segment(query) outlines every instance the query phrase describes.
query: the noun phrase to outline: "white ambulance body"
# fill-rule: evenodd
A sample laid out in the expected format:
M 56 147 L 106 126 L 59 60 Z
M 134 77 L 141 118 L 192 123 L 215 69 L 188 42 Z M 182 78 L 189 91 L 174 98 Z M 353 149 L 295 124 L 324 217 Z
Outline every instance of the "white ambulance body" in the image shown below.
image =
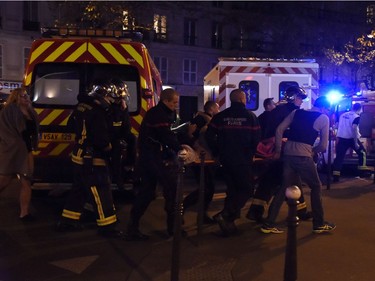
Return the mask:
M 318 94 L 318 83 L 319 65 L 313 60 L 284 60 L 268 59 L 246 58 L 219 58 L 219 63 L 204 77 L 204 103 L 208 100 L 216 100 L 222 110 L 230 106 L 230 101 L 229 96 L 231 91 L 236 88 L 240 88 L 247 94 L 247 101 L 246 108 L 254 112 L 257 116 L 264 111 L 263 102 L 266 98 L 274 98 L 275 103 L 282 100 L 286 89 L 291 86 L 298 86 L 304 88 L 308 95 L 308 99 L 303 103 L 302 108 L 310 108 Z

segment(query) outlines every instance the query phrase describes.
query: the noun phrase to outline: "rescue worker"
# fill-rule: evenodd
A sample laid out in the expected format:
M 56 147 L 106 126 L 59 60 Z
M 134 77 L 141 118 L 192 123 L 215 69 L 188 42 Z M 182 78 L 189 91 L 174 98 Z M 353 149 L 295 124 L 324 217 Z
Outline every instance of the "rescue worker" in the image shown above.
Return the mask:
M 141 181 L 138 192 L 130 212 L 130 219 L 127 227 L 126 238 L 129 241 L 149 239 L 148 235 L 143 234 L 139 229 L 140 220 L 143 215 L 154 198 L 157 184 L 161 184 L 163 195 L 165 202 L 164 209 L 167 215 L 167 232 L 169 236 L 173 236 L 174 228 L 175 202 L 177 183 L 178 166 L 177 155 L 183 151 L 183 147 L 180 144 L 176 135 L 172 132 L 171 127 L 176 120 L 176 113 L 179 103 L 179 93 L 170 87 L 162 91 L 160 95 L 160 102 L 154 107 L 147 112 L 141 124 L 138 141 L 139 163 L 139 168 Z
M 256 166 L 258 173 L 257 182 L 258 180 L 258 186 L 246 217 L 251 220 L 254 220 L 260 223 L 263 219 L 263 215 L 275 192 L 281 187 L 282 179 L 282 161 L 279 159 L 273 159 L 276 129 L 281 122 L 294 110 L 299 109 L 307 95 L 303 88 L 292 86 L 287 88 L 284 95 L 286 102 L 278 105 L 269 113 L 269 117 L 262 123 L 264 135 L 257 148 L 257 156 L 263 159 L 263 161 L 256 161 Z M 311 212 L 307 212 L 307 206 L 302 192 L 297 206 L 299 218 L 302 220 L 307 220 L 312 217 Z M 287 137 L 286 133 L 283 137 Z
M 57 226 L 57 230 L 63 232 L 80 230 L 81 226 L 79 222 L 83 209 L 85 203 L 88 202 L 94 206 L 99 235 L 110 238 L 124 238 L 123 233 L 115 228 L 115 224 L 117 220 L 115 212 L 110 184 L 108 160 L 111 149 L 110 128 L 112 121 L 110 118 L 110 107 L 112 99 L 109 95 L 109 86 L 103 82 L 95 82 L 88 94 L 84 95 L 81 94 L 77 97 L 79 102 L 70 118 L 69 123 L 75 130 L 75 144 L 72 153 L 72 160 L 74 167 L 74 182 L 63 210 L 61 218 Z
M 369 169 L 366 164 L 366 152 L 364 147 L 360 140 L 359 125 L 360 120 L 361 104 L 355 103 L 350 111 L 349 111 L 340 115 L 338 126 L 337 135 L 336 156 L 333 163 L 333 182 L 338 182 L 341 174 L 341 171 L 346 152 L 350 148 L 356 152 L 358 156 L 358 170 L 361 172 L 370 170 Z
M 207 127 L 213 116 L 219 112 L 219 105 L 214 101 L 207 101 L 204 105 L 204 111 L 199 111 L 191 121 L 189 127 L 190 144 L 197 153 L 205 152 L 205 160 L 213 160 L 210 150 L 205 139 L 205 135 Z M 216 168 L 213 163 L 205 166 L 204 169 L 204 184 L 205 190 L 204 195 L 204 211 L 203 222 L 207 224 L 215 223 L 215 221 L 209 216 L 207 212 L 215 191 L 215 174 Z M 199 194 L 199 188 L 190 193 L 185 197 L 183 202 L 184 210 L 194 205 L 198 202 Z M 192 168 L 194 175 L 198 183 L 200 180 L 200 166 L 195 165 L 190 168 Z
M 110 161 L 110 165 L 112 173 L 112 182 L 116 183 L 119 190 L 124 191 L 124 177 L 125 161 L 134 168 L 135 161 L 135 145 L 136 139 L 134 135 L 131 131 L 131 125 L 127 101 L 129 97 L 127 86 L 123 81 L 117 78 L 115 78 L 110 80 L 110 96 L 115 100 L 111 106 L 112 128 L 111 144 L 112 146 Z
M 261 140 L 265 138 L 265 134 L 268 122 L 269 122 L 271 115 L 271 111 L 276 108 L 276 104 L 273 100 L 273 98 L 266 98 L 263 103 L 264 111 L 263 113 L 258 116 L 258 120 L 261 128 Z
M 234 221 L 240 217 L 241 210 L 249 198 L 253 196 L 254 187 L 253 182 L 252 163 L 256 148 L 260 138 L 260 128 L 257 118 L 254 113 L 250 112 L 246 109 L 246 94 L 240 89 L 235 89 L 230 94 L 231 106 L 214 116 L 208 126 L 206 134 L 206 139 L 214 157 L 218 156 L 222 167 L 227 188 L 225 201 L 223 210 L 212 217 L 218 224 L 224 236 L 234 235 L 237 231 Z

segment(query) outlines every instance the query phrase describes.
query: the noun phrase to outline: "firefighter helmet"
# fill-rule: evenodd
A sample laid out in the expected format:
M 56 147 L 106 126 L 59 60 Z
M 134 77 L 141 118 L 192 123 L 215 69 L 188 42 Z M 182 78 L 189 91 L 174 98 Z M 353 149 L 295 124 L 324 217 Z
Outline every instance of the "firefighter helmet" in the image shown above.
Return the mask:
M 95 82 L 94 82 L 91 88 L 88 93 L 88 96 L 92 97 L 95 99 L 103 99 L 103 98 L 108 96 L 110 92 L 110 87 L 108 83 L 102 82 L 97 82 L 99 81 Z
M 294 101 L 296 97 L 300 97 L 303 100 L 307 98 L 307 95 L 304 89 L 300 87 L 292 86 L 288 88 L 287 88 L 284 96 L 286 101 L 288 102 L 292 102 Z
M 115 99 L 127 98 L 125 97 L 129 95 L 128 94 L 127 85 L 121 80 L 117 78 L 113 78 L 110 82 L 110 96 Z

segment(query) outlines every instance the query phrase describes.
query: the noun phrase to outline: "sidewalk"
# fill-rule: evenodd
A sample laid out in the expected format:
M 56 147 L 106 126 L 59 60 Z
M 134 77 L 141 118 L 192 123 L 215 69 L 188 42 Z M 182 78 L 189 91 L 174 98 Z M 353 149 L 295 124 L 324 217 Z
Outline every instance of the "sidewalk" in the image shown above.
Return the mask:
M 96 226 L 89 226 L 82 232 L 61 234 L 54 231 L 53 227 L 59 216 L 64 202 L 64 197 L 33 196 L 34 211 L 39 220 L 32 223 L 22 223 L 17 219 L 18 215 L 17 191 L 13 188 L 0 196 L 1 223 L 0 228 L 0 281 L 107 281 L 171 281 L 170 276 L 173 239 L 167 239 L 165 232 L 165 215 L 163 209 L 163 200 L 160 196 L 153 202 L 141 222 L 142 232 L 152 235 L 150 240 L 145 242 L 130 242 L 104 239 L 96 235 Z M 375 227 L 375 186 L 372 179 L 346 178 L 340 184 L 332 184 L 330 190 L 323 189 L 323 202 L 326 214 L 326 219 L 337 224 L 337 229 L 331 234 L 316 235 L 311 233 L 312 227 L 311 222 L 301 222 L 297 229 L 298 249 L 298 281 L 351 281 L 373 281 L 375 273 L 373 262 Z M 258 281 L 283 280 L 286 234 L 264 234 L 259 231 L 259 226 L 243 217 L 236 222 L 240 231 L 239 235 L 227 238 L 219 237 L 218 226 L 204 226 L 203 234 L 198 240 L 196 234 L 196 212 L 192 210 L 186 212 L 184 229 L 188 231 L 188 237 L 182 239 L 180 260 L 179 281 L 250 281 Z M 120 221 L 119 228 L 125 229 L 131 204 L 117 195 L 116 205 Z M 217 192 L 210 210 L 210 215 L 220 211 L 223 204 L 224 194 Z M 282 223 L 288 211 L 285 204 L 278 219 Z M 191 182 L 185 181 L 186 189 L 194 187 Z M 248 205 L 243 210 L 244 215 L 247 211 Z

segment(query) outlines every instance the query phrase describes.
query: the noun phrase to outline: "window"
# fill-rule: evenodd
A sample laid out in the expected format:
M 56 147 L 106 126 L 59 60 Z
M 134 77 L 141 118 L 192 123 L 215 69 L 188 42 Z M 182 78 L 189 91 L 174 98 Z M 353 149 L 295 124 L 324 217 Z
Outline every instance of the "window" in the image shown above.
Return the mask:
M 183 83 L 189 85 L 195 85 L 197 80 L 197 64 L 196 60 L 188 59 L 184 59 L 183 66 Z
M 3 49 L 1 44 L 0 47 L 0 78 L 3 78 Z
M 158 69 L 161 76 L 162 81 L 165 83 L 167 83 L 168 79 L 168 61 L 166 57 L 154 57 L 154 62 L 157 68 Z
M 27 47 L 23 49 L 23 69 L 25 69 L 27 64 L 28 56 L 29 58 L 30 48 Z
M 40 26 L 40 24 L 38 20 L 39 16 L 38 15 L 38 2 L 36 1 L 24 1 L 23 4 L 23 29 L 26 30 L 34 31 L 39 30 Z
M 184 24 L 184 44 L 186 45 L 195 46 L 196 34 L 196 24 L 195 20 L 189 19 L 185 19 Z
M 239 88 L 245 92 L 246 96 L 246 109 L 253 111 L 256 111 L 259 107 L 259 83 L 256 81 L 241 81 L 239 84 Z
M 366 14 L 366 18 L 367 24 L 371 24 L 375 23 L 375 5 L 369 5 L 368 7 L 367 5 Z
M 134 30 L 135 26 L 135 18 L 134 18 L 129 15 L 129 11 L 125 10 L 123 12 L 123 30 Z
M 214 48 L 222 48 L 222 24 L 220 23 L 214 22 L 212 28 L 212 35 L 211 46 Z
M 155 40 L 158 41 L 166 41 L 167 39 L 167 17 L 162 15 L 156 14 L 154 14 L 154 30 L 156 35 Z
M 299 87 L 299 84 L 297 82 L 293 81 L 284 81 L 279 84 L 279 100 L 284 100 L 285 98 L 285 93 L 286 89 L 292 86 L 297 87 Z

